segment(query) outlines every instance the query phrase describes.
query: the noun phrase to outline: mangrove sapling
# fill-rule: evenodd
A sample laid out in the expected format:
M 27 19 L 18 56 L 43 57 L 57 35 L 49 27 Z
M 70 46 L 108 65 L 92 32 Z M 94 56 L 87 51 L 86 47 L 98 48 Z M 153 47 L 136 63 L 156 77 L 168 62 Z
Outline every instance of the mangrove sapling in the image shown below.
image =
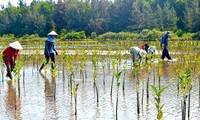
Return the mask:
M 122 89 L 124 94 L 125 86 L 125 77 L 126 79 L 125 75 L 126 77 L 126 72 L 127 66 L 125 64 L 123 67 L 123 73 L 124 71 L 123 78 L 123 84 Z
M 13 79 L 15 79 L 15 82 L 17 78 L 18 88 L 18 94 L 20 99 L 20 78 L 21 76 L 20 71 L 23 66 L 22 66 L 20 61 L 17 61 L 14 69 L 13 68 L 14 76 L 17 77 Z
M 73 82 L 72 84 L 74 73 L 73 67 L 74 66 L 70 65 L 70 75 L 69 79 L 70 77 L 69 81 L 70 85 L 69 83 L 71 89 L 71 93 L 72 95 L 72 90 Z
M 47 61 L 46 59 L 42 59 L 44 60 L 42 61 L 44 65 L 44 69 L 43 67 L 44 71 L 44 75 L 46 75 L 47 71 L 46 67 Z
M 4 81 L 4 67 L 5 65 L 3 61 L 3 54 L 1 54 L 0 57 L 1 69 L 2 77 L 2 81 Z M 1 52 L 1 51 L 0 50 L 0 52 Z
M 83 75 L 86 74 L 86 70 L 85 73 L 84 72 L 84 68 L 86 64 L 86 58 L 87 52 L 85 50 L 81 50 L 81 54 L 82 53 L 80 57 L 80 79 L 82 74 L 83 84 L 85 80 L 85 76 L 87 75 Z
M 65 80 L 65 63 L 66 55 L 65 57 L 66 51 L 62 50 L 60 53 L 62 66 L 63 80 L 64 82 Z
M 117 80 L 117 89 L 116 102 L 116 120 L 118 119 L 118 96 L 120 83 L 119 79 L 121 75 L 122 71 L 120 72 L 115 74 L 115 76 Z
M 191 76 L 193 69 L 194 68 L 188 68 L 190 69 L 186 70 L 186 72 L 181 73 L 179 77 L 180 79 L 180 87 L 181 87 L 180 91 L 183 97 L 182 106 L 181 104 L 182 110 L 182 120 L 185 120 L 186 118 L 186 101 L 188 97 L 188 119 L 190 116 L 190 92 L 192 89 L 192 80 Z
M 115 59 L 114 58 L 111 62 L 112 66 L 112 73 L 113 73 L 111 85 L 111 88 L 110 95 L 112 99 L 112 92 L 114 79 L 114 76 L 116 72 L 116 66 L 118 63 L 119 62 Z
M 39 49 L 37 47 L 36 49 L 36 57 L 35 55 L 36 59 L 37 67 L 37 72 L 39 69 L 39 55 L 40 57 L 39 53 Z
M 27 56 L 22 57 L 24 58 L 22 60 L 21 58 L 21 62 L 23 67 L 23 86 L 25 89 L 25 59 L 27 58 L 25 58 L 23 57 L 25 57 Z
M 73 85 L 72 81 L 74 74 L 73 66 L 74 66 L 73 62 L 72 61 L 74 60 L 74 56 L 72 55 L 68 55 L 67 60 L 67 65 L 69 68 L 69 79 L 68 86 L 70 86 L 71 94 L 72 96 L 72 85 L 73 87 L 72 83 Z
M 52 71 L 51 69 L 52 77 L 56 78 L 54 77 L 57 77 L 57 73 L 59 70 L 59 69 L 55 63 L 53 61 L 52 64 L 53 68 Z
M 135 81 L 136 85 L 136 89 L 135 87 L 136 91 L 137 97 L 137 112 L 139 115 L 140 111 L 139 97 L 139 82 L 140 84 L 139 80 L 139 76 L 141 68 L 143 68 L 146 64 L 146 62 L 142 62 L 141 66 L 139 62 L 137 62 L 139 58 L 138 56 L 136 59 L 136 63 L 135 61 L 134 64 L 133 68 L 135 71 L 136 79 L 136 83 Z
M 149 103 L 149 80 L 151 72 L 148 72 L 146 84 L 146 92 L 147 104 Z M 149 68 L 148 67 L 148 69 L 149 69 Z
M 77 114 L 77 93 L 79 84 L 76 84 L 76 86 L 72 88 L 72 95 L 74 96 L 75 108 L 75 117 Z
M 120 53 L 118 51 L 114 54 L 116 59 L 118 62 L 119 60 L 120 62 Z M 117 65 L 116 63 L 117 67 L 117 74 L 118 72 L 119 66 L 119 62 L 118 63 Z
M 146 92 L 147 104 L 149 103 L 149 81 L 151 73 L 151 70 L 153 66 L 153 63 L 151 62 L 147 64 L 147 75 L 146 88 Z
M 161 85 L 161 76 L 163 72 L 162 69 L 162 64 L 163 66 L 162 61 L 162 59 L 158 59 L 157 68 L 158 81 L 159 89 L 160 91 Z
M 101 61 L 103 72 L 103 84 L 105 87 L 105 58 L 103 58 L 99 61 Z
M 164 107 L 164 104 L 161 105 L 160 101 L 161 95 L 165 90 L 166 88 L 167 90 L 168 86 L 166 86 L 162 88 L 157 89 L 154 85 L 151 85 L 151 87 L 155 93 L 156 95 L 157 96 L 153 98 L 155 98 L 155 104 L 157 111 L 157 118 L 158 120 L 162 120 L 163 114 L 162 108 Z
M 96 80 L 97 74 L 97 58 L 95 57 L 94 56 L 92 60 L 93 68 L 93 78 L 94 88 L 96 89 L 97 97 L 97 103 L 99 103 L 99 98 L 98 97 L 99 93 L 98 95 L 98 89 Z
M 123 78 L 123 83 L 122 88 L 124 94 L 125 86 L 125 79 L 127 66 L 127 55 L 129 54 L 124 54 L 123 56 L 124 62 L 123 69 L 124 73 Z

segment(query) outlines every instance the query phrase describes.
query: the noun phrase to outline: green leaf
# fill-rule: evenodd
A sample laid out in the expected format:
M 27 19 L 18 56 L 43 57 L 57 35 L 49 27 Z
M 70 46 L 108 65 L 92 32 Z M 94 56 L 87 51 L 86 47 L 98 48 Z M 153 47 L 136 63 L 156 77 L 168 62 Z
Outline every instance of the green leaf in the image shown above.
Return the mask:
M 158 91 L 156 87 L 154 85 L 150 85 L 153 90 L 156 94 L 157 96 Z
M 164 106 L 164 104 L 162 104 L 160 108 L 160 112 Z
M 162 90 L 159 90 L 158 94 L 159 96 L 163 93 L 161 92 L 165 92 L 163 91 L 169 87 L 167 86 L 164 87 L 160 89 Z
M 120 78 L 122 71 L 120 72 L 115 74 L 115 76 L 117 79 L 118 80 Z
M 155 103 L 157 111 L 158 109 L 159 111 L 159 107 L 158 103 Z

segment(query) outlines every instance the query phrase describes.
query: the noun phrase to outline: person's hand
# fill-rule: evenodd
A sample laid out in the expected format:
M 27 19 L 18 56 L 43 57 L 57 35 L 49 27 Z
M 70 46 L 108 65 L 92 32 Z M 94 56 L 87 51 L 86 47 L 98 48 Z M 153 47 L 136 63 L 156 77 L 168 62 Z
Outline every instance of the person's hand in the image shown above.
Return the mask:
M 55 51 L 56 55 L 58 55 L 58 53 L 59 52 Z
M 15 61 L 13 64 L 14 68 L 16 65 Z
M 50 52 L 48 50 L 47 53 L 48 57 L 50 54 Z

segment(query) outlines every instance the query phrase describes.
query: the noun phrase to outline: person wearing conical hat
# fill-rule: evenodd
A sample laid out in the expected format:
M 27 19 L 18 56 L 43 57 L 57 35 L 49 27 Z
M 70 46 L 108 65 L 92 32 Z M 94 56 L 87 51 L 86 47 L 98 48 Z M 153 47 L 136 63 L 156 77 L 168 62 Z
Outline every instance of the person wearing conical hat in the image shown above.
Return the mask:
M 51 65 L 52 69 L 54 69 L 53 65 L 55 62 L 55 57 L 54 52 L 55 52 L 57 56 L 58 54 L 59 53 L 55 50 L 54 43 L 54 38 L 59 35 L 54 31 L 50 31 L 52 32 L 48 33 L 48 36 L 45 42 L 45 46 L 44 53 L 46 61 L 46 63 L 43 63 L 40 68 L 39 71 L 40 73 L 41 71 L 45 65 L 49 62 L 49 56 L 51 59 L 52 64 Z
M 10 78 L 11 79 L 12 79 L 12 75 L 11 73 L 15 66 L 15 63 L 17 59 L 19 50 L 22 50 L 23 49 L 21 45 L 18 41 L 16 41 L 11 43 L 10 43 L 8 47 L 2 52 L 3 56 L 4 63 L 5 63 L 7 68 L 7 72 L 6 76 Z
M 129 51 L 130 51 L 130 53 L 132 57 L 132 61 L 133 65 L 135 65 L 136 59 L 139 58 L 139 66 L 141 62 L 145 57 L 147 53 L 145 50 L 141 49 L 140 48 L 136 46 L 132 46 Z

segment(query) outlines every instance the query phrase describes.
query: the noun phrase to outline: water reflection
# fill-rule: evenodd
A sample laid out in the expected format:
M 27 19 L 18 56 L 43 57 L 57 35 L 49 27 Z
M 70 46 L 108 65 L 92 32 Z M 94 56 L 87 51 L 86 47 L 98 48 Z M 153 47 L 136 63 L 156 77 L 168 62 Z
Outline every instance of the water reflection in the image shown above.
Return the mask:
M 169 76 L 169 72 L 170 64 L 174 64 L 167 61 L 162 61 L 162 67 L 163 75 L 165 76 Z
M 45 106 L 46 118 L 49 119 L 47 118 L 54 119 L 58 119 L 57 112 L 58 114 L 56 103 L 56 85 L 55 76 L 54 78 L 53 76 L 51 81 L 48 80 L 44 74 L 40 73 L 40 74 L 45 81 L 45 90 L 44 88 L 45 96 Z
M 11 80 L 10 79 L 7 83 L 8 87 L 7 95 L 6 98 L 7 110 L 8 112 L 6 113 L 10 114 L 8 116 L 12 117 L 14 119 L 19 118 L 17 119 L 21 118 L 20 113 L 21 113 L 20 109 L 21 111 L 21 104 L 20 100 L 17 96 L 16 94 L 17 94 L 15 86 L 13 84 L 15 83 Z
M 21 103 L 18 97 L 17 84 L 11 81 L 10 81 L 3 86 L 0 86 L 2 90 L 2 96 L 5 95 L 5 97 L 0 101 L 3 105 L 1 111 L 0 119 L 4 120 L 13 119 L 17 119 L 21 120 L 25 119 L 37 119 L 41 120 L 45 119 L 49 120 L 52 119 L 75 120 L 73 119 L 84 120 L 92 120 L 96 119 L 101 120 L 107 119 L 108 120 L 112 120 L 116 118 L 115 114 L 116 106 L 116 80 L 114 80 L 114 85 L 112 100 L 110 94 L 110 89 L 112 77 L 113 73 L 106 73 L 105 85 L 103 85 L 103 81 L 102 70 L 98 71 L 100 77 L 96 78 L 99 86 L 99 102 L 98 107 L 96 101 L 96 95 L 94 91 L 93 84 L 93 68 L 92 63 L 93 62 L 89 61 L 86 68 L 88 80 L 84 84 L 79 75 L 78 70 L 75 70 L 74 82 L 81 83 L 77 93 L 77 116 L 74 115 L 75 109 L 74 99 L 71 95 L 71 90 L 67 83 L 69 79 L 67 73 L 67 68 L 65 74 L 66 79 L 64 81 L 62 75 L 58 76 L 56 79 L 51 77 L 50 70 L 49 72 L 47 68 L 47 75 L 38 72 L 36 73 L 37 68 L 27 67 L 25 72 L 27 76 L 25 82 L 26 94 L 22 96 Z M 155 84 L 158 88 L 158 80 L 157 69 L 150 68 L 152 69 L 148 71 L 146 67 L 140 71 L 140 83 L 139 90 L 140 94 L 139 98 L 141 107 L 140 110 L 141 112 L 139 116 L 137 113 L 137 106 L 136 91 L 135 87 L 136 77 L 133 69 L 127 69 L 125 79 L 125 90 L 120 89 L 119 92 L 118 116 L 119 120 L 124 120 L 122 119 L 131 120 L 154 120 L 156 117 L 156 110 L 154 96 L 155 94 L 151 88 L 149 88 L 149 99 L 147 99 L 147 72 L 151 71 L 149 82 L 149 85 Z M 163 120 L 175 119 L 177 120 L 181 119 L 181 97 L 177 96 L 176 81 L 173 81 L 174 77 L 171 73 L 173 66 L 178 64 L 164 61 L 161 68 L 163 72 L 161 76 L 161 87 L 165 86 L 169 86 L 167 90 L 162 94 L 162 103 L 165 104 L 163 111 Z M 191 107 L 191 120 L 199 119 L 199 112 L 198 83 L 196 77 L 194 80 L 194 85 L 192 90 Z M 120 88 L 122 87 L 122 83 L 123 77 L 121 77 L 121 81 Z M 32 69 L 35 72 L 32 76 Z M 122 66 L 118 69 L 123 70 Z M 154 75 L 156 79 L 154 84 Z M 178 75 L 174 71 L 173 74 Z M 98 68 L 101 68 L 100 63 Z M 25 91 L 22 90 L 22 94 Z M 108 67 L 105 68 L 108 70 Z M 141 85 L 144 83 L 144 86 Z M 61 71 L 58 72 L 62 73 Z

